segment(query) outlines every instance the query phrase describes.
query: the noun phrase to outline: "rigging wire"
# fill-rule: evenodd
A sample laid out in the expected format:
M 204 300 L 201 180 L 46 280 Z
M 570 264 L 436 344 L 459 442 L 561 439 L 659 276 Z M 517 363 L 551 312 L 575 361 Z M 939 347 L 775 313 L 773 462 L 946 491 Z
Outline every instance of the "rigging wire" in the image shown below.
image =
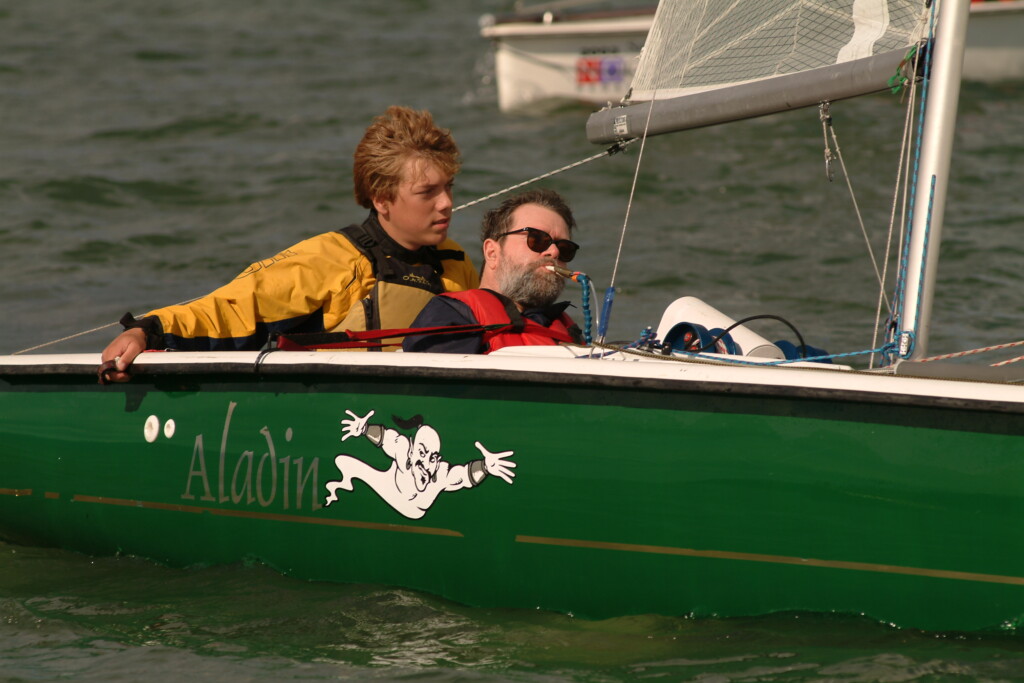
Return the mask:
M 456 212 L 510 192 L 566 171 L 573 169 L 601 158 L 608 157 L 622 151 L 637 140 L 635 139 L 617 142 L 601 152 L 548 172 L 481 197 L 454 208 L 451 213 Z
M 650 97 L 650 105 L 648 109 L 643 131 L 640 137 L 641 142 L 626 208 L 621 232 L 609 285 L 606 290 L 599 323 L 598 338 L 600 342 L 604 343 L 610 318 L 615 292 L 615 285 L 618 268 L 621 262 L 622 251 L 638 180 L 654 107 L 658 93 L 657 85 L 655 84 Z M 660 71 L 665 51 L 659 51 L 652 69 L 656 73 Z M 684 67 L 683 73 L 679 76 L 684 76 L 688 67 Z M 647 50 L 646 46 L 641 54 L 643 63 L 643 53 Z M 705 4 L 704 11 L 708 10 Z
M 824 102 L 819 105 L 820 111 L 820 116 L 825 134 L 825 153 L 826 175 L 831 183 L 833 176 L 831 164 L 833 158 L 828 139 L 829 133 L 835 149 L 835 157 L 839 162 L 850 196 L 860 229 L 864 238 L 870 260 L 884 295 L 884 280 L 871 244 L 869 235 L 863 219 L 852 183 L 844 161 L 829 111 L 829 102 Z M 885 304 L 889 305 L 887 297 Z
M 829 142 L 827 129 L 832 126 L 832 118 L 830 112 L 830 102 L 826 101 L 819 104 L 819 117 L 822 123 L 822 128 L 824 143 L 824 158 L 826 179 L 831 183 L 834 179 L 834 174 L 833 163 L 834 157 Z
M 891 259 L 897 213 L 899 207 L 899 243 L 903 242 L 906 230 L 906 225 L 910 166 L 907 162 L 911 152 L 913 127 L 913 113 L 916 101 L 918 84 L 917 77 L 920 51 L 915 48 L 910 67 L 909 88 L 905 113 L 901 145 L 888 232 L 886 243 L 886 252 L 883 261 L 883 282 L 888 280 L 888 270 Z M 884 285 L 880 290 L 876 308 L 876 315 L 871 347 L 876 348 L 883 325 L 881 314 L 883 298 L 889 310 L 888 320 L 893 320 L 893 309 L 886 298 Z M 869 359 L 869 369 L 874 368 L 876 355 L 872 354 Z M 923 14 L 919 22 L 924 23 Z
M 62 338 L 56 339 L 34 346 L 12 352 L 10 355 L 18 355 L 43 348 L 89 334 L 113 327 L 119 324 L 118 322 L 113 322 L 101 326 L 79 332 Z
M 602 344 L 605 340 L 614 298 L 616 277 L 621 258 L 623 246 L 637 184 L 651 118 L 657 94 L 656 90 L 652 95 L 643 132 L 640 138 L 641 142 L 625 213 L 623 224 L 613 266 L 612 274 L 606 291 L 599 324 L 598 339 Z
M 922 149 L 926 103 L 928 99 L 932 55 L 935 33 L 935 4 L 928 2 L 925 7 L 932 6 L 928 22 L 926 47 L 923 63 L 923 82 L 920 102 L 918 106 L 915 153 L 913 161 L 912 181 L 907 184 L 909 197 L 906 212 L 911 227 L 918 199 L 917 194 L 917 177 Z M 897 278 L 895 299 L 898 306 L 887 334 L 891 335 L 890 342 L 897 342 L 897 356 L 901 358 L 908 356 L 912 353 L 919 319 L 915 319 L 915 330 L 902 330 L 904 309 L 907 302 L 903 301 L 909 264 L 910 243 L 912 236 L 909 226 L 903 236 L 900 258 L 900 268 Z M 924 241 L 927 242 L 930 225 L 930 206 L 928 207 L 929 215 L 924 225 Z M 919 284 L 925 279 L 925 264 L 922 263 L 919 275 Z M 921 300 L 921 288 L 919 285 L 916 306 L 919 311 Z
M 116 321 L 98 327 L 76 333 L 62 338 L 56 339 L 13 352 L 9 355 L 19 355 L 50 346 L 96 332 L 116 326 L 121 321 Z M 181 305 L 193 302 L 203 297 L 194 297 L 183 301 L 173 305 Z
M 620 264 L 625 235 L 627 229 L 632 206 L 640 170 L 642 159 L 646 143 L 647 135 L 656 98 L 652 96 L 646 119 L 643 133 L 640 139 L 641 143 L 624 217 L 623 225 L 617 250 L 609 286 L 613 288 L 617 275 L 617 271 Z

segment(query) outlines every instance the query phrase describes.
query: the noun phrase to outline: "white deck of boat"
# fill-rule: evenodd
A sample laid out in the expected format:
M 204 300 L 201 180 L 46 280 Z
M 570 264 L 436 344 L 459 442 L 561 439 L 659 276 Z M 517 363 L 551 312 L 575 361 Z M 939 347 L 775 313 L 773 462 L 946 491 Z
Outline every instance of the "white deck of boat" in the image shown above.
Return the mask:
M 489 355 L 474 355 L 413 353 L 358 353 L 341 351 L 271 352 L 260 360 L 261 369 L 278 374 L 292 367 L 315 373 L 317 369 L 349 367 L 362 372 L 377 368 L 390 371 L 444 371 L 521 374 L 526 382 L 539 376 L 566 380 L 592 378 L 614 378 L 759 387 L 771 387 L 900 396 L 933 397 L 945 400 L 979 401 L 1024 405 L 1024 385 L 943 377 L 927 377 L 851 370 L 848 366 L 800 362 L 781 366 L 740 365 L 685 359 L 650 359 L 637 356 L 587 357 L 588 351 L 570 347 L 520 347 Z M 225 368 L 254 368 L 259 352 L 172 352 L 143 354 L 135 361 L 138 367 L 219 365 Z M 62 366 L 74 373 L 95 373 L 100 361 L 99 353 L 83 354 L 0 356 L 0 376 L 50 366 Z

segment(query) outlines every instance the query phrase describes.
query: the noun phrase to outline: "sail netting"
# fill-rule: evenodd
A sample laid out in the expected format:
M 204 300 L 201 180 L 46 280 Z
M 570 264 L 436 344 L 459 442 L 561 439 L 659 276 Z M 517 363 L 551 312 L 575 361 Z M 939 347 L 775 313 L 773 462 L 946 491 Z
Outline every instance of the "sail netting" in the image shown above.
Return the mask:
M 793 74 L 907 47 L 916 42 L 921 3 L 907 0 L 662 0 L 633 81 L 632 101 L 649 100 L 657 90 L 659 97 L 667 97 L 787 74 Z
M 661 0 L 626 102 L 671 101 L 680 98 L 697 98 L 658 108 L 688 113 L 680 123 L 656 120 L 650 134 L 700 126 L 883 90 L 910 48 L 919 41 L 923 30 L 923 0 Z M 588 134 L 594 142 L 638 135 L 636 123 L 622 118 L 622 108 L 603 116 L 593 115 L 600 125 L 588 123 Z M 603 127 L 606 140 L 595 139 L 593 129 Z M 651 107 L 642 105 L 644 117 Z

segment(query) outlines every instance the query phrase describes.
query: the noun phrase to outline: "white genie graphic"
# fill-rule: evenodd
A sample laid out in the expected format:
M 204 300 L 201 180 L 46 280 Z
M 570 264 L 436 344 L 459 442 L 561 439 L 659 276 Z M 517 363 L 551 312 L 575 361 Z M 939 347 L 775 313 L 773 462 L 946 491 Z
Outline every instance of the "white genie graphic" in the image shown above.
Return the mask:
M 451 465 L 440 456 L 441 439 L 435 429 L 425 424 L 418 415 L 406 422 L 394 417 L 396 424 L 404 429 L 417 428 L 412 440 L 394 429 L 367 422 L 375 411 L 371 411 L 362 418 L 349 410 L 345 410 L 351 419 L 340 420 L 344 433 L 341 440 L 362 436 L 381 449 L 393 461 L 388 469 L 380 470 L 355 457 L 344 454 L 336 456 L 335 463 L 342 476 L 341 480 L 327 482 L 326 507 L 338 500 L 338 490 L 352 491 L 354 480 L 362 480 L 396 511 L 408 518 L 419 519 L 426 513 L 441 492 L 476 487 L 488 474 L 499 477 L 509 484 L 513 483 L 515 463 L 508 460 L 515 452 L 509 451 L 491 453 L 478 441 L 474 444 L 484 458 L 461 465 Z

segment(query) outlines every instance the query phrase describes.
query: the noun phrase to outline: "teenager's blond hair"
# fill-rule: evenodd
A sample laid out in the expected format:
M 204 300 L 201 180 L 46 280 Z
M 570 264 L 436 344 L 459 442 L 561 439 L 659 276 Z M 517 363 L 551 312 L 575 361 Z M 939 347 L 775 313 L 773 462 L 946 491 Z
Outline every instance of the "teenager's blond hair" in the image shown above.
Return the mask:
M 418 111 L 402 106 L 391 106 L 382 115 L 375 117 L 355 150 L 353 175 L 355 200 L 363 207 L 372 209 L 374 200 L 391 201 L 395 199 L 405 165 L 410 158 L 419 158 L 429 161 L 447 176 L 454 177 L 461 165 L 459 150 L 449 130 L 437 127 L 428 111 Z

